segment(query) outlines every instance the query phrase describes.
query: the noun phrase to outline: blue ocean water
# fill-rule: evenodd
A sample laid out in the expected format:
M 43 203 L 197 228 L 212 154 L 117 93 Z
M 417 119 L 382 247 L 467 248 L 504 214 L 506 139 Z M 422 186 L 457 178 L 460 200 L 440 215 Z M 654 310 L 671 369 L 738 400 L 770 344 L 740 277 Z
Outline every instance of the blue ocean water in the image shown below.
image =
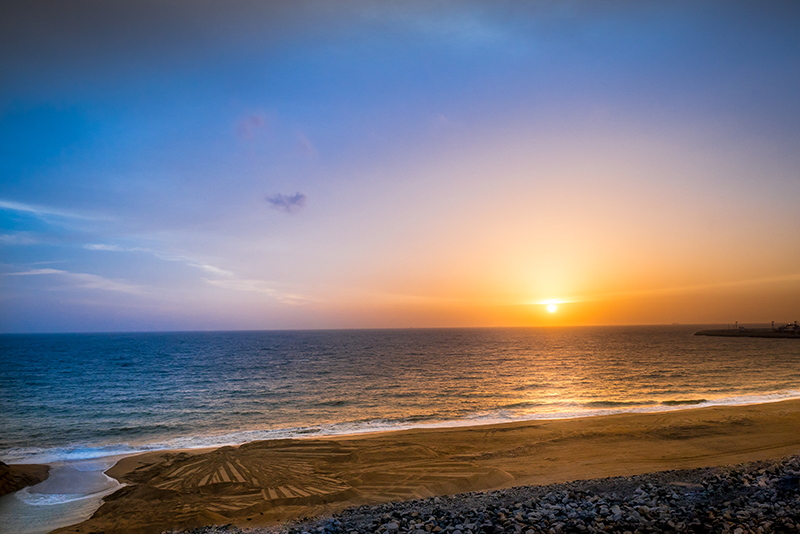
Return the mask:
M 796 340 L 704 337 L 692 335 L 700 326 L 640 326 L 502 329 L 446 329 L 11 335 L 0 335 L 0 460 L 11 463 L 75 460 L 153 449 L 234 444 L 259 439 L 360 432 L 428 425 L 442 426 L 605 414 L 618 412 L 680 409 L 718 404 L 740 404 L 800 397 L 800 344 Z

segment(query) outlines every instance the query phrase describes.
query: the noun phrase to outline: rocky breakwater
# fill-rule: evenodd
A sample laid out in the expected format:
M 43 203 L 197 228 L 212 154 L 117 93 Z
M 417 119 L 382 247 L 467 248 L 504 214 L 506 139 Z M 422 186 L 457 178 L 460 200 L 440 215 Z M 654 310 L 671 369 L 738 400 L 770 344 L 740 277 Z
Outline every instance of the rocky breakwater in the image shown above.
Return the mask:
M 545 486 L 520 487 L 483 493 L 472 493 L 351 509 L 330 518 L 305 521 L 280 528 L 240 530 L 234 527 L 212 527 L 190 531 L 197 534 L 213 532 L 231 534 L 246 532 L 254 534 L 281 531 L 285 534 L 517 534 L 600 532 L 638 533 L 661 532 L 730 533 L 734 534 L 784 532 L 800 532 L 800 456 L 776 461 L 760 462 L 728 467 L 660 472 L 645 475 L 600 479 Z

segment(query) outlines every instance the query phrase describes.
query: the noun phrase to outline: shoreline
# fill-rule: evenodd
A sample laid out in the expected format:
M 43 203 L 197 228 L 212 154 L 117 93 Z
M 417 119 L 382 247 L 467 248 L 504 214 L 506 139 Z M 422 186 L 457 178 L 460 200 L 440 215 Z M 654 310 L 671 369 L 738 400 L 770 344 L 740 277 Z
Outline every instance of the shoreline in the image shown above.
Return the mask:
M 191 451 L 240 446 L 255 442 L 288 439 L 332 439 L 337 437 L 378 435 L 387 432 L 397 432 L 419 430 L 442 430 L 510 424 L 569 420 L 632 414 L 654 414 L 688 410 L 700 410 L 713 407 L 735 407 L 767 404 L 795 400 L 800 401 L 800 391 L 787 390 L 773 393 L 706 399 L 667 400 L 652 404 L 631 405 L 627 403 L 608 402 L 592 409 L 583 408 L 572 411 L 538 412 L 520 416 L 474 415 L 468 418 L 442 421 L 405 423 L 401 422 L 370 421 L 363 423 L 336 423 L 328 425 L 245 431 L 221 435 L 184 437 L 135 446 L 124 444 L 114 444 L 68 448 L 36 449 L 36 453 L 17 458 L 5 456 L 0 460 L 11 466 L 29 465 L 44 466 L 62 462 L 76 462 L 116 457 L 120 458 L 144 454 L 175 451 Z M 500 414 L 504 409 L 495 410 Z
M 707 407 L 565 419 L 555 419 L 457 427 L 401 430 L 346 435 L 263 441 L 208 450 L 155 451 L 124 457 L 105 473 L 128 486 L 109 496 L 90 520 L 54 532 L 107 532 L 158 533 L 169 529 L 231 523 L 241 526 L 271 525 L 303 517 L 326 516 L 354 506 L 527 485 L 537 486 L 594 478 L 635 475 L 667 470 L 718 466 L 783 457 L 800 452 L 800 399 L 746 405 Z

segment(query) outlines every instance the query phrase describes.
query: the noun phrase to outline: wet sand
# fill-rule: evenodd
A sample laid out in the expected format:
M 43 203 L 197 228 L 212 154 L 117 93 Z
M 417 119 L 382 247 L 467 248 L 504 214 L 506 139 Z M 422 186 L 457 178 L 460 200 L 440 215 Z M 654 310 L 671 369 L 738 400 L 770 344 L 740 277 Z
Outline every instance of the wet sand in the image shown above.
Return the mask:
M 540 485 L 601 477 L 640 474 L 664 470 L 727 465 L 782 457 L 800 452 L 800 399 L 785 402 L 733 407 L 717 407 L 663 412 L 441 429 L 426 429 L 299 440 L 277 440 L 202 451 L 161 451 L 124 458 L 106 473 L 128 486 L 109 496 L 90 520 L 54 532 L 159 533 L 169 529 L 231 523 L 242 526 L 266 525 L 298 518 L 331 514 L 352 506 L 525 485 Z

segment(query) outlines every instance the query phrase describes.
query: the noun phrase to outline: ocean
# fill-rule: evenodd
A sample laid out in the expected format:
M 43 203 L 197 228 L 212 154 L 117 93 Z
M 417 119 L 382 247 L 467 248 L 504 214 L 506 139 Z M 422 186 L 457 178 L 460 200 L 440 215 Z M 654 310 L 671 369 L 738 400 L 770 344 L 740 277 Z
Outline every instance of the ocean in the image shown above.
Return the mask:
M 702 326 L 673 326 L 219 332 L 0 335 L 0 460 L 9 463 L 48 463 L 52 467 L 47 481 L 0 498 L 0 534 L 40 534 L 87 519 L 101 505 L 102 497 L 122 487 L 103 472 L 123 455 L 150 450 L 231 445 L 256 440 L 346 434 L 429 426 L 438 427 L 497 423 L 548 418 L 564 418 L 767 402 L 800 397 L 800 342 L 790 339 L 731 338 L 692 336 Z
M 756 403 L 800 397 L 800 344 L 796 340 L 705 337 L 691 335 L 702 326 L 672 326 L 217 332 L 15 335 L 0 335 L 0 460 L 9 463 L 41 463 L 92 459 L 157 449 L 217 446 L 266 439 L 315 436 L 432 426 L 472 425 L 546 418 L 590 416 L 622 412 L 684 409 L 715 405 Z

